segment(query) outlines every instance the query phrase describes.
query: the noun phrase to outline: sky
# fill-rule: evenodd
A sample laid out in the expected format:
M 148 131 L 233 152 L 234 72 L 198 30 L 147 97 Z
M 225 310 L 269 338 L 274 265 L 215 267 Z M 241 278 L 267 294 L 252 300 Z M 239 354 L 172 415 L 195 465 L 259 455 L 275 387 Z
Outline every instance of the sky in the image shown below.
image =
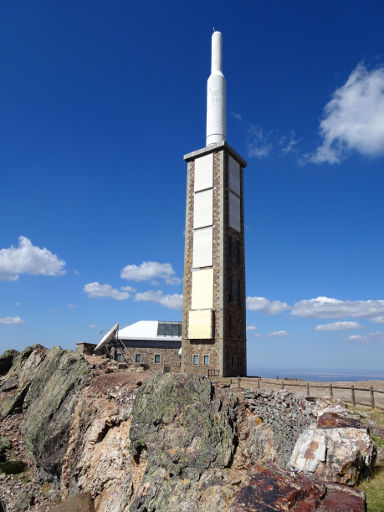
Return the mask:
M 33 343 L 71 348 L 79 341 L 98 342 L 101 333 L 118 321 L 122 327 L 140 320 L 181 320 L 186 182 L 186 166 L 182 155 L 205 146 L 206 81 L 210 70 L 210 40 L 213 27 L 224 34 L 224 72 L 227 82 L 227 142 L 248 161 L 244 184 L 247 306 L 248 369 L 252 375 L 270 367 L 374 370 L 382 368 L 384 345 L 383 187 L 384 183 L 384 59 L 382 40 L 383 1 L 245 1 L 175 2 L 98 1 L 65 2 L 2 0 L 0 10 L 0 347 L 21 349 Z

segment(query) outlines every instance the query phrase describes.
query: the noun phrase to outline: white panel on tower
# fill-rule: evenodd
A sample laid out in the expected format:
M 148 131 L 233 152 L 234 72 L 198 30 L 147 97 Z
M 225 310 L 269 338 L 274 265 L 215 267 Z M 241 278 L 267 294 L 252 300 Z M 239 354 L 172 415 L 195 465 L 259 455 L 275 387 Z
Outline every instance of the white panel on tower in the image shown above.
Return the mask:
M 212 339 L 212 310 L 204 310 L 202 311 L 189 311 L 188 336 L 189 339 Z
M 229 195 L 229 226 L 239 232 L 241 231 L 240 207 L 240 198 L 232 192 L 230 190 Z
M 196 159 L 195 162 L 195 167 L 194 190 L 195 192 L 213 187 L 213 155 L 212 153 Z
M 213 232 L 212 227 L 204 228 L 203 229 L 195 230 L 193 236 L 193 268 L 212 266 L 212 236 Z
M 237 194 L 240 195 L 240 166 L 238 162 L 231 156 L 230 155 L 228 160 L 229 172 L 229 188 Z
M 194 229 L 202 227 L 211 226 L 213 223 L 213 189 L 204 191 L 200 192 L 194 194 Z
M 213 305 L 213 268 L 208 268 L 192 272 L 192 303 L 191 305 L 192 309 L 212 309 Z

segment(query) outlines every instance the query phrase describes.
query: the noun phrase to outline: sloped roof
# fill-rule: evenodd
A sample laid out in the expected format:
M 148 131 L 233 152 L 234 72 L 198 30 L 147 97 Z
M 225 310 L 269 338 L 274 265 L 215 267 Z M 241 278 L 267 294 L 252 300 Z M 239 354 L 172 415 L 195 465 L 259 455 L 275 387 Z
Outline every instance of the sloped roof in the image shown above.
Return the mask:
M 118 331 L 118 338 L 122 340 L 126 339 L 137 340 L 165 340 L 163 341 L 172 340 L 181 340 L 181 336 L 162 336 L 157 334 L 158 330 L 158 324 L 163 322 L 155 321 L 139 321 L 123 328 Z

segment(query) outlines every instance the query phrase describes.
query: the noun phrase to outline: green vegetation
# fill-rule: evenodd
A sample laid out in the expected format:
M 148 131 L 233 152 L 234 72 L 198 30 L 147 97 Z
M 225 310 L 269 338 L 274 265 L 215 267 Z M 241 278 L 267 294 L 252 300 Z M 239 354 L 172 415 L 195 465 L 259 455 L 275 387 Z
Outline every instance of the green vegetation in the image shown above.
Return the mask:
M 366 493 L 367 508 L 367 512 L 383 512 L 384 502 L 384 467 L 378 467 L 375 473 L 371 478 L 360 483 L 358 488 Z

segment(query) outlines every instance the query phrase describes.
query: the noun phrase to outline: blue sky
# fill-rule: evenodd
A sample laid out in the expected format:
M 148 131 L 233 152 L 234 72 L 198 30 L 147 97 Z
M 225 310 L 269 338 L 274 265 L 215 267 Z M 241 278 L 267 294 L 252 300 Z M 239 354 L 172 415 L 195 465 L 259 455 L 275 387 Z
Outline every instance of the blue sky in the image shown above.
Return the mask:
M 213 26 L 224 35 L 224 72 L 227 82 L 227 141 L 249 162 L 245 175 L 246 264 L 248 307 L 248 359 L 251 374 L 265 367 L 372 369 L 381 368 L 384 354 L 384 273 L 383 264 L 384 62 L 382 35 L 384 5 L 381 1 L 263 2 L 100 2 L 2 1 L 0 13 L 0 348 L 21 348 L 32 343 L 71 348 L 78 340 L 98 341 L 100 331 L 118 322 L 124 326 L 141 319 L 180 319 L 184 241 L 186 167 L 182 155 L 205 145 L 205 90 L 210 67 L 210 38 Z

